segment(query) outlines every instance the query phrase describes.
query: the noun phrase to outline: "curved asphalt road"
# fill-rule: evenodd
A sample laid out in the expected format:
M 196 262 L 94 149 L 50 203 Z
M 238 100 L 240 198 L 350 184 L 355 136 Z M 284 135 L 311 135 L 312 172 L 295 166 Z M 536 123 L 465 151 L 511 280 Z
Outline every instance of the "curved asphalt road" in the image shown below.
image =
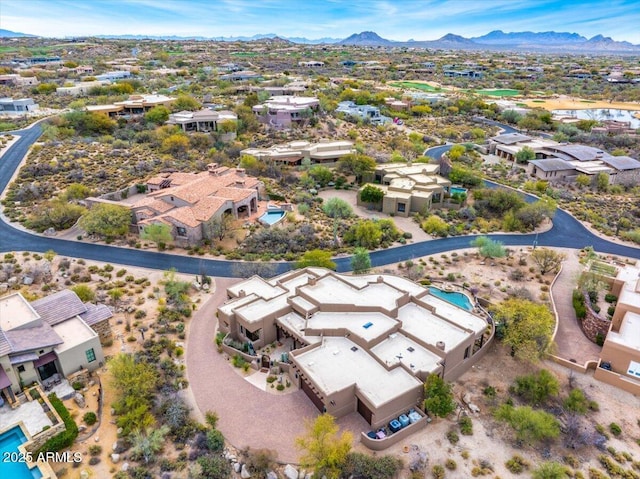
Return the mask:
M 234 261 L 207 259 L 195 257 L 145 251 L 106 245 L 101 245 L 65 240 L 33 234 L 14 227 L 0 217 L 0 252 L 27 250 L 37 252 L 44 252 L 51 249 L 61 255 L 162 270 L 173 268 L 182 273 L 199 274 L 204 271 L 210 276 L 231 277 L 235 276 L 233 269 Z M 617 244 L 603 239 L 591 233 L 579 222 L 563 210 L 558 210 L 554 219 L 554 225 L 552 229 L 537 236 L 537 244 L 543 246 L 578 248 L 593 246 L 596 251 L 640 259 L 640 249 Z M 380 266 L 427 255 L 469 247 L 472 237 L 464 236 L 425 241 L 371 253 L 372 266 Z M 36 124 L 29 128 L 13 132 L 22 137 L 9 148 L 0 159 L 0 191 L 4 191 L 28 149 L 42 133 L 40 126 Z M 508 246 L 530 246 L 536 238 L 535 234 L 495 234 L 489 236 L 493 239 L 501 241 Z M 350 257 L 335 258 L 338 272 L 350 271 Z M 428 155 L 437 158 L 451 146 L 447 145 L 430 149 Z M 277 275 L 293 268 L 291 263 L 275 262 Z

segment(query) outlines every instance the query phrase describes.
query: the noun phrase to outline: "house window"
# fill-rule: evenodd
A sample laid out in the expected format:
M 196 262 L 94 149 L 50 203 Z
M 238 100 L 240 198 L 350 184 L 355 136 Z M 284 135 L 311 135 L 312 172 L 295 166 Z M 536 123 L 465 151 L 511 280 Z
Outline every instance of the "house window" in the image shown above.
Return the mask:
M 186 228 L 182 227 L 177 227 L 177 235 L 179 236 L 186 237 L 187 235 L 187 233 Z
M 90 363 L 96 360 L 96 358 L 95 353 L 93 347 L 85 352 L 87 360 Z
M 247 339 L 248 339 L 251 341 L 258 341 L 260 338 L 261 333 L 261 329 L 259 329 L 253 332 L 247 330 L 245 334 L 246 334 Z
M 397 211 L 400 212 L 405 212 L 406 206 L 406 204 L 404 203 L 398 203 L 397 206 Z
M 172 195 L 170 198 L 171 203 L 172 202 L 174 202 L 174 198 Z
M 17 368 L 18 372 L 20 373 L 25 372 L 25 366 L 23 365 L 19 365 Z

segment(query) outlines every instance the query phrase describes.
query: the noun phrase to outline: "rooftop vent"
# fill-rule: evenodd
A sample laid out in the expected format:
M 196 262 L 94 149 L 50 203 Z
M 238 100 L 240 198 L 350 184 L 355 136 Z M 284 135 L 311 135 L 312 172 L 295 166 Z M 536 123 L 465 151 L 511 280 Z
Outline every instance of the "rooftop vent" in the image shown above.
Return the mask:
M 441 350 L 444 351 L 445 349 L 445 343 L 443 341 L 439 341 L 436 343 L 436 347 Z
M 355 352 L 359 349 L 355 346 L 353 346 L 349 349 L 351 349 L 351 351 Z
M 409 347 L 408 346 L 407 351 L 412 352 L 416 351 L 415 350 L 413 347 Z

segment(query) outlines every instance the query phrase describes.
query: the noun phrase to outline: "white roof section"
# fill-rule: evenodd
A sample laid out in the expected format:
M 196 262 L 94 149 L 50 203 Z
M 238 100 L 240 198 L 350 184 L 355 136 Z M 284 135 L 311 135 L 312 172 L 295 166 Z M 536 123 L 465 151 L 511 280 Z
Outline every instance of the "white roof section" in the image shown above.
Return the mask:
M 313 380 L 326 397 L 327 396 L 350 387 L 355 386 L 360 393 L 371 402 L 374 407 L 379 407 L 411 389 L 421 387 L 423 383 L 402 368 L 398 367 L 388 370 L 361 348 L 346 338 L 326 337 L 323 341 L 322 345 L 297 356 L 298 363 L 302 372 Z
M 71 349 L 86 342 L 91 339 L 97 337 L 97 333 L 91 329 L 87 324 L 78 317 L 74 317 L 52 326 L 52 327 L 55 332 L 63 341 L 63 343 L 53 349 L 58 354 Z
M 398 326 L 398 321 L 384 314 L 377 312 L 333 312 L 319 311 L 311 316 L 307 321 L 307 328 L 324 330 L 328 332 L 337 329 L 346 329 L 352 334 L 360 337 L 368 342 L 390 333 L 395 328 Z
M 626 347 L 640 351 L 640 314 L 633 312 L 628 312 L 624 315 L 619 332 L 609 331 L 606 338 L 607 341 L 611 341 Z
M 40 320 L 40 316 L 24 298 L 21 294 L 16 293 L 0 298 L 0 330 L 7 331 L 32 326 L 34 321 Z
M 245 320 L 248 323 L 255 323 L 261 321 L 264 317 L 285 309 L 288 305 L 286 295 L 282 295 L 271 300 L 267 300 L 260 298 L 239 308 L 234 309 L 235 313 Z
M 477 335 L 482 333 L 487 329 L 487 324 L 484 320 L 473 314 L 461 308 L 459 308 L 444 300 L 436 296 L 430 294 L 421 298 L 422 301 L 435 308 L 435 313 L 442 317 L 449 318 L 459 326 L 473 332 Z
M 407 279 L 397 276 L 385 274 L 383 277 L 384 278 L 384 282 L 393 286 L 399 290 L 408 292 L 412 296 L 419 297 L 427 293 L 429 291 L 421 285 Z M 375 283 L 378 279 L 379 275 L 363 274 L 365 275 L 356 275 L 343 278 L 356 287 L 362 287 L 369 283 Z
M 227 289 L 234 295 L 239 297 L 243 290 L 247 295 L 252 293 L 264 299 L 270 299 L 286 292 L 286 290 L 274 284 L 272 284 L 257 276 L 254 276 Z
M 434 372 L 440 367 L 441 357 L 401 333 L 393 333 L 386 340 L 371 348 L 371 353 L 388 366 L 394 366 L 401 364 L 415 373 L 419 372 L 423 372 L 427 374 Z
M 397 307 L 397 301 L 402 297 L 404 293 L 383 282 L 370 284 L 366 287 L 358 289 L 350 283 L 346 282 L 334 275 L 330 275 L 322 278 L 318 279 L 315 285 L 308 285 L 300 288 L 300 291 L 311 299 L 313 303 L 322 304 L 337 304 L 352 305 L 357 307 L 376 306 L 381 307 L 387 311 L 391 311 Z
M 432 312 L 414 303 L 409 303 L 399 309 L 398 318 L 402 323 L 402 331 L 414 337 L 419 338 L 427 344 L 434 346 L 439 342 L 445 343 L 445 351 L 447 352 L 453 349 L 468 337 L 468 333 L 462 329 L 447 321 L 434 315 Z

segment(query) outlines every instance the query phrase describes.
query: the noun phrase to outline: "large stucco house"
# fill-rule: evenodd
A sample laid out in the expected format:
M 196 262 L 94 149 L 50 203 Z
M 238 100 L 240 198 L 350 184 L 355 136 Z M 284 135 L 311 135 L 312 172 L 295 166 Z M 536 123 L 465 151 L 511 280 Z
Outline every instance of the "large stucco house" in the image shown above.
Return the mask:
M 618 297 L 611 324 L 601 351 L 599 365 L 594 374 L 595 378 L 621 388 L 640 396 L 640 261 L 635 265 L 628 265 L 618 270 L 617 274 L 611 283 L 611 293 Z
M 492 327 L 484 318 L 474 312 L 453 305 L 434 295 L 422 285 L 394 275 L 368 275 L 348 276 L 320 268 L 308 268 L 287 273 L 269 280 L 254 276 L 227 289 L 228 301 L 218 308 L 219 330 L 237 341 L 248 341 L 257 349 L 276 341 L 290 344 L 286 369 L 292 382 L 302 389 L 318 409 L 339 417 L 358 411 L 373 428 L 386 424 L 391 418 L 420 405 L 423 393 L 423 382 L 429 374 L 437 374 L 448 380 L 456 379 L 474 364 L 493 336 Z
M 133 221 L 136 229 L 141 233 L 145 226 L 155 223 L 170 225 L 173 238 L 178 244 L 193 245 L 203 240 L 212 238 L 212 223 L 227 213 L 235 218 L 247 217 L 256 212 L 258 208 L 258 203 L 263 186 L 259 180 L 245 174 L 244 169 L 223 167 L 216 163 L 208 164 L 207 171 L 199 173 L 165 173 L 147 180 L 147 195 L 132 205 Z
M 260 121 L 276 128 L 287 128 L 302 124 L 305 121 L 312 117 L 319 107 L 319 100 L 314 97 L 292 96 L 272 96 L 262 104 L 256 105 L 251 109 Z
M 214 132 L 218 131 L 220 122 L 231 121 L 235 122 L 239 119 L 234 112 L 228 111 L 216 111 L 206 108 L 196 111 L 183 111 L 175 113 L 169 115 L 169 119 L 166 123 L 169 125 L 177 125 L 185 132 Z
M 413 164 L 403 163 L 389 163 L 376 166 L 374 174 L 374 186 L 381 189 L 384 193 L 381 209 L 383 213 L 406 217 L 412 214 L 427 211 L 433 206 L 444 204 L 445 196 L 450 193 L 451 181 L 439 175 L 439 165 L 420 163 Z M 359 193 L 357 203 L 366 207 L 367 204 L 361 201 Z M 360 191 L 368 186 L 364 184 Z
M 578 175 L 582 174 L 593 178 L 600 173 L 605 173 L 608 177 L 609 183 L 630 186 L 640 184 L 640 161 L 627 156 L 614 156 L 598 148 L 584 145 L 559 143 L 551 140 L 540 138 L 535 138 L 518 133 L 511 133 L 497 136 L 490 139 L 488 152 L 510 161 L 514 161 L 517 153 L 527 145 L 535 154 L 536 159 L 529 161 L 525 168 L 529 175 L 538 179 L 554 183 L 567 182 L 573 182 Z
M 299 140 L 264 148 L 248 148 L 241 151 L 241 155 L 247 155 L 252 156 L 261 161 L 278 163 L 292 165 L 300 165 L 305 159 L 315 163 L 334 162 L 339 160 L 345 156 L 356 152 L 353 142 L 346 140 L 340 140 L 334 141 L 326 140 L 322 140 L 318 142 L 311 142 L 304 140 Z
M 100 341 L 111 336 L 108 320 L 113 314 L 107 306 L 83 303 L 75 293 L 69 290 L 64 290 L 30 303 L 18 292 L 0 298 L 0 397 L 12 405 L 16 400 L 15 395 L 20 392 L 23 386 L 36 382 L 45 386 L 48 382 L 65 377 L 82 369 L 92 371 L 104 365 L 104 357 Z

